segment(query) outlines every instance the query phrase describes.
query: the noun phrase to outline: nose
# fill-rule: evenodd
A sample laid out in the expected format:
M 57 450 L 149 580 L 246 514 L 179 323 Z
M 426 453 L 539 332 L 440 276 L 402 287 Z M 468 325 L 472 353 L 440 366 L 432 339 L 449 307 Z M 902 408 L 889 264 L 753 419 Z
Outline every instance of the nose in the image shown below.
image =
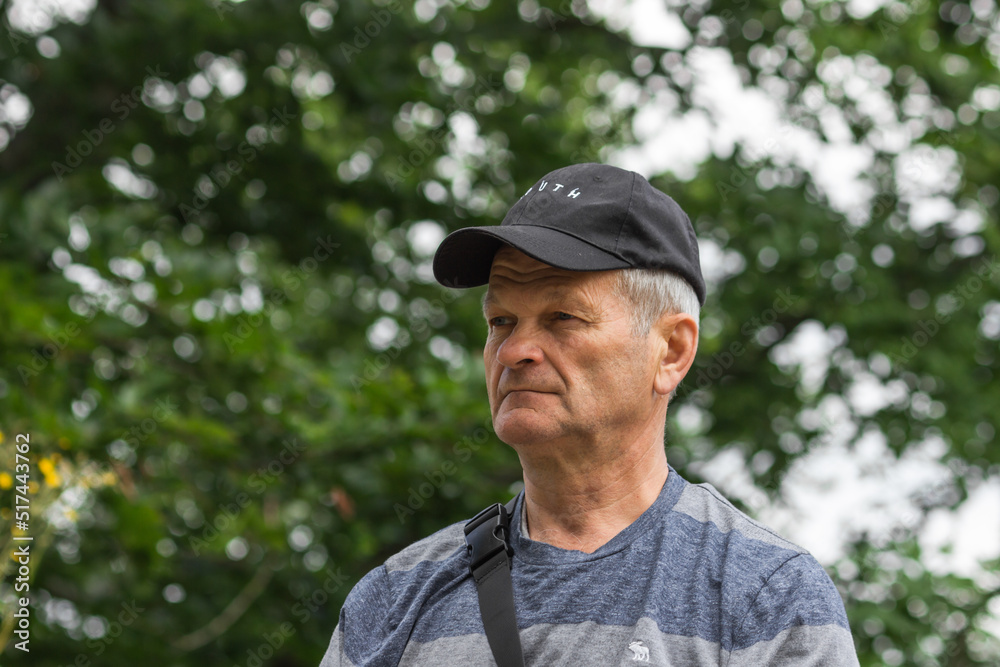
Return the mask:
M 544 356 L 539 343 L 539 331 L 524 322 L 517 322 L 510 333 L 498 346 L 496 354 L 497 361 L 505 367 L 512 368 L 528 365 L 533 362 L 540 362 Z

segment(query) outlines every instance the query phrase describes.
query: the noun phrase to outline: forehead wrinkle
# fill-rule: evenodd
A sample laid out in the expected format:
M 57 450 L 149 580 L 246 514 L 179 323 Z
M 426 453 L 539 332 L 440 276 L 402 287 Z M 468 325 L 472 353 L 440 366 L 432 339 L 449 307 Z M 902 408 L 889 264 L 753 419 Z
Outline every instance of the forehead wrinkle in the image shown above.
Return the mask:
M 529 283 L 536 282 L 544 283 L 531 290 L 532 300 L 580 312 L 587 316 L 596 318 L 605 316 L 610 305 L 608 302 L 609 292 L 600 290 L 598 281 L 588 280 L 579 281 L 574 278 L 583 272 L 567 272 L 563 274 L 546 276 L 529 280 L 507 280 L 507 276 L 493 276 L 487 291 L 483 297 L 483 305 L 484 315 L 491 306 L 497 306 L 507 288 L 532 287 Z
M 517 280 L 519 276 L 524 276 L 530 281 L 536 274 L 547 274 L 569 276 L 578 272 L 558 268 L 535 259 L 520 251 L 508 246 L 500 249 L 495 255 L 491 269 L 491 278 L 498 273 L 505 274 L 512 279 Z
M 609 280 L 614 272 L 600 271 L 596 272 L 574 271 L 545 264 L 511 247 L 505 247 L 500 249 L 494 258 L 486 292 L 483 297 L 484 314 L 491 305 L 497 305 L 501 294 L 508 288 L 532 288 L 532 295 L 549 302 L 570 301 L 575 308 L 582 308 L 586 314 L 597 317 L 606 315 L 614 300 L 612 286 Z
M 571 279 L 569 272 L 546 265 L 538 263 L 536 267 L 528 270 L 523 270 L 510 266 L 506 266 L 499 262 L 494 262 L 482 303 L 484 310 L 498 302 L 498 291 L 503 292 L 507 288 L 528 287 L 541 282 L 541 287 L 535 288 L 549 290 L 556 286 L 551 283 L 568 283 Z
M 493 283 L 494 279 L 525 283 L 540 280 L 561 280 L 566 281 L 571 280 L 574 275 L 579 273 L 538 263 L 533 268 L 523 268 L 495 262 L 488 282 Z

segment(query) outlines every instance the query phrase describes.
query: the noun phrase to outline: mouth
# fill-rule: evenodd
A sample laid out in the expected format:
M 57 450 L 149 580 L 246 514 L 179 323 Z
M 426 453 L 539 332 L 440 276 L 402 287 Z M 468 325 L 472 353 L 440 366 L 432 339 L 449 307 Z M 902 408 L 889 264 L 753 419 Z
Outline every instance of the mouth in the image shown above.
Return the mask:
M 504 398 L 516 394 L 531 393 L 546 394 L 552 392 L 547 392 L 539 390 L 527 389 L 515 389 L 507 391 L 503 394 Z

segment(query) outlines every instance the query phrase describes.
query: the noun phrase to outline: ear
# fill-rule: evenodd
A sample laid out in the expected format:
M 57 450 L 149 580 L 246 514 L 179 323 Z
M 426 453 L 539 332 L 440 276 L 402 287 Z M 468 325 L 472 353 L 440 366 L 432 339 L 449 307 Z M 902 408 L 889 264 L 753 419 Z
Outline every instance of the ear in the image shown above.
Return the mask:
M 668 396 L 678 386 L 689 370 L 696 355 L 698 343 L 698 324 L 693 316 L 683 313 L 664 314 L 653 327 L 651 333 L 654 337 L 654 344 L 658 349 L 658 367 L 654 377 L 653 388 L 659 395 Z

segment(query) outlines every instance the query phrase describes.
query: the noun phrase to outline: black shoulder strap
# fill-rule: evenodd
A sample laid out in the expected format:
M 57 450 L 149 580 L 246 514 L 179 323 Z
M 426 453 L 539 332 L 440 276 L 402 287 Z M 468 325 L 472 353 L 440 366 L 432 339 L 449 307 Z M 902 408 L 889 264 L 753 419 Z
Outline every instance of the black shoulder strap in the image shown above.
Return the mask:
M 470 559 L 470 570 L 476 583 L 480 610 L 488 642 L 499 667 L 524 667 L 523 656 L 515 614 L 511 574 L 511 559 L 513 552 L 510 542 L 510 517 L 516 502 L 516 497 L 505 506 L 499 503 L 488 507 L 467 523 L 464 530 Z

